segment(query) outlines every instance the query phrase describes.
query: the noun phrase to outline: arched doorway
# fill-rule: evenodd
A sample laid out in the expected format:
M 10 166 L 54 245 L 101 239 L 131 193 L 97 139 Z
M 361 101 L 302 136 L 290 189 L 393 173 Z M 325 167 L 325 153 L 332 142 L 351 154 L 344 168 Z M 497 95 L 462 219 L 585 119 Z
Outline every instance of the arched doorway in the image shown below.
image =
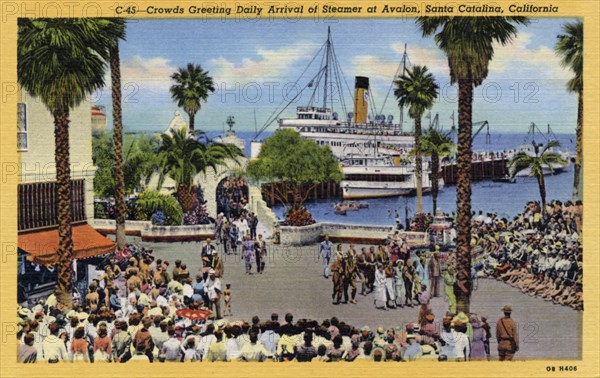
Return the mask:
M 226 218 L 231 221 L 238 219 L 241 214 L 248 203 L 249 193 L 248 184 L 245 178 L 239 176 L 231 175 L 221 180 L 217 186 L 216 191 L 217 214 L 223 213 Z

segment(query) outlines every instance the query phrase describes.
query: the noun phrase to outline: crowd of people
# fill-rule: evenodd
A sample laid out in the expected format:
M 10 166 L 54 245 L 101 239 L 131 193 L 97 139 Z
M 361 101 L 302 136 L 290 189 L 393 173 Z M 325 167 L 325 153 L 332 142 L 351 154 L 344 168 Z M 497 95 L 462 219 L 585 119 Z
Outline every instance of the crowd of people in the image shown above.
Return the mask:
M 333 281 L 332 300 L 334 304 L 357 303 L 359 293 L 365 297 L 371 293 L 375 308 L 385 309 L 419 306 L 416 322 L 386 329 L 379 326 L 374 334 L 368 327 L 357 328 L 334 317 L 323 321 L 304 319 L 294 322 L 292 314 L 287 314 L 281 324 L 276 313 L 263 323 L 256 315 L 249 322 L 232 320 L 232 285 L 221 283 L 225 276 L 223 261 L 211 239 L 204 241 L 201 249 L 202 269 L 194 278 L 184 262 L 175 259 L 173 265 L 146 252 L 133 256 L 124 264 L 112 259 L 100 267 L 102 274 L 92 280 L 85 296 L 73 298 L 73 305 L 67 308 L 54 295 L 30 308 L 19 308 L 19 362 L 49 361 L 125 362 L 129 360 L 164 361 L 290 361 L 353 361 L 357 359 L 371 359 L 377 361 L 410 361 L 423 358 L 460 360 L 489 359 L 490 352 L 491 328 L 485 317 L 457 311 L 456 293 L 465 289 L 456 275 L 454 254 L 435 247 L 431 250 L 412 250 L 401 232 L 396 232 L 384 244 L 357 249 L 353 243 L 344 250 L 342 245 L 332 243 L 327 235 L 319 245 L 319 257 L 323 262 L 323 276 Z M 510 220 L 491 213 L 474 214 L 471 241 L 474 258 L 472 276 L 475 290 L 478 277 L 487 277 L 503 281 L 530 295 L 580 310 L 583 306 L 582 295 L 581 203 L 551 201 L 543 210 L 538 202 L 529 202 L 522 213 Z M 499 359 L 509 361 L 518 350 L 518 331 L 510 316 L 512 309 L 506 305 L 502 310 L 504 315 L 495 326 Z M 267 251 L 265 241 L 249 228 L 242 235 L 241 247 L 247 274 L 251 274 L 255 262 L 257 274 L 264 271 Z M 429 305 L 431 298 L 445 295 L 449 311 L 437 321 Z M 223 230 L 227 223 L 224 213 L 217 237 L 223 244 Z M 230 250 L 235 252 L 240 241 L 236 238 Z M 189 313 L 205 314 L 194 318 Z
M 384 361 L 412 361 L 422 359 L 441 360 L 487 360 L 490 356 L 489 341 L 493 335 L 485 317 L 460 312 L 456 315 L 448 313 L 438 324 L 433 313 L 428 312 L 421 322 L 409 323 L 386 329 L 380 325 L 374 332 L 367 326 L 358 328 L 334 317 L 321 321 L 302 319 L 295 322 L 292 313 L 285 314 L 284 322 L 280 322 L 278 314 L 273 313 L 268 321 L 261 321 L 258 316 L 252 317 L 250 322 L 240 320 L 210 319 L 206 321 L 194 321 L 178 316 L 180 293 L 169 291 L 169 303 L 163 306 L 147 305 L 130 297 L 131 313 L 116 311 L 104 303 L 91 304 L 76 304 L 76 308 L 65 313 L 52 301 L 37 304 L 33 309 L 21 308 L 18 312 L 20 321 L 18 361 L 25 363 L 44 361 L 52 363 L 68 361 L 121 363 L 138 360 L 153 362 L 232 361 L 319 361 L 330 362 L 363 360 Z M 502 329 L 497 326 L 496 337 L 499 343 L 498 351 L 501 359 L 511 359 L 518 348 L 518 334 L 514 323 L 510 317 L 511 308 L 506 306 L 502 310 L 506 315 L 498 321 L 505 325 Z M 198 298 L 192 305 L 202 307 L 202 299 Z M 505 339 L 507 346 L 501 345 Z
M 551 201 L 543 212 L 540 203 L 530 201 L 522 212 L 511 221 L 500 219 L 493 214 L 479 215 L 475 218 L 472 243 L 481 253 L 478 266 L 484 276 L 503 281 L 532 296 L 537 296 L 549 301 L 579 310 L 583 309 L 582 281 L 583 277 L 583 256 L 581 244 L 581 221 L 583 206 L 580 201 L 563 203 L 559 201 Z
M 218 213 L 222 212 L 227 219 L 238 219 L 246 209 L 248 202 L 248 186 L 246 180 L 243 178 L 237 178 L 232 176 L 224 179 L 220 185 L 218 185 L 216 194 L 217 202 L 217 209 Z

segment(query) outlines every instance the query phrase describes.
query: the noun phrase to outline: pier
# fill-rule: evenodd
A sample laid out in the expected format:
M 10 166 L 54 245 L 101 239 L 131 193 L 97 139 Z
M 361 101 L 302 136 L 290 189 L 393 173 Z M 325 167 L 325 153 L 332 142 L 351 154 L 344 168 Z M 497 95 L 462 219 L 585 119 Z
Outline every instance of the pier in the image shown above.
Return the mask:
M 471 164 L 471 180 L 474 181 L 490 180 L 502 178 L 509 174 L 508 166 L 509 160 L 505 158 L 496 159 L 492 158 L 487 158 L 483 160 L 474 160 Z M 457 182 L 458 173 L 457 162 L 452 162 L 442 165 L 442 175 L 445 185 L 455 185 Z
M 308 194 L 307 200 L 334 198 L 341 198 L 341 189 L 339 183 L 329 181 L 316 185 Z M 275 195 L 275 187 L 277 186 L 279 192 L 286 192 L 290 201 L 293 195 L 292 191 L 287 189 L 287 183 L 283 182 L 282 183 L 266 184 L 262 185 L 261 189 L 263 198 L 269 207 L 280 204 L 280 202 Z M 305 184 L 302 189 L 304 190 L 310 185 Z

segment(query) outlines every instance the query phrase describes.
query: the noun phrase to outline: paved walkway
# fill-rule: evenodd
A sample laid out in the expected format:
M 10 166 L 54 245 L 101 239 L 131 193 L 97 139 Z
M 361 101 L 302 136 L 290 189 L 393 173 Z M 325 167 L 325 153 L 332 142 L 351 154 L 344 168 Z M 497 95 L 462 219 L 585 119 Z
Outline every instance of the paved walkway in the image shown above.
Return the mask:
M 322 264 L 317 259 L 316 246 L 300 247 L 269 246 L 269 254 L 264 275 L 244 275 L 244 263 L 239 256 L 224 256 L 225 268 L 223 283 L 231 283 L 233 294 L 232 301 L 233 319 L 250 320 L 253 315 L 258 315 L 261 320 L 269 318 L 272 312 L 277 312 L 282 320 L 286 312 L 291 312 L 295 319 L 308 318 L 320 320 L 334 316 L 358 327 L 368 325 L 373 329 L 379 325 L 389 327 L 416 321 L 418 312 L 417 307 L 385 311 L 374 309 L 372 295 L 366 296 L 357 295 L 358 304 L 333 305 L 331 301 L 332 283 L 322 276 Z M 517 356 L 521 358 L 580 358 L 582 312 L 525 295 L 519 291 L 501 282 L 486 279 L 479 281 L 479 286 L 472 296 L 471 310 L 481 315 L 487 315 L 494 335 L 496 322 L 501 314 L 500 308 L 507 303 L 513 307 L 513 317 L 518 324 L 521 338 L 520 350 Z M 200 243 L 165 243 L 141 244 L 153 248 L 155 256 L 172 262 L 176 259 L 180 259 L 187 264 L 194 278 L 200 267 Z M 447 305 L 443 298 L 433 298 L 431 305 L 437 320 L 446 313 Z M 491 340 L 492 354 L 496 355 L 495 340 Z

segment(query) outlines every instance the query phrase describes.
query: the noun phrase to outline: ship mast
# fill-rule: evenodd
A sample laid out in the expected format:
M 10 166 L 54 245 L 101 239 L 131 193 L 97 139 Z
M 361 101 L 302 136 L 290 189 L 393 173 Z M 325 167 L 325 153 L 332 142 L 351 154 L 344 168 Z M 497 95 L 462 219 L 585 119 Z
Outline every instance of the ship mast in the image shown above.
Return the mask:
M 331 35 L 330 28 L 328 25 L 328 35 L 326 45 L 325 59 L 326 59 L 325 63 L 324 82 L 324 89 L 323 108 L 327 108 L 327 96 L 328 82 L 329 62 L 331 51 Z
M 406 72 L 407 49 L 407 45 L 405 42 L 404 50 L 401 62 L 402 66 L 402 72 L 400 76 L 404 76 Z M 400 113 L 399 120 L 400 129 L 402 129 L 403 125 L 403 107 L 404 106 L 400 105 L 399 106 Z

